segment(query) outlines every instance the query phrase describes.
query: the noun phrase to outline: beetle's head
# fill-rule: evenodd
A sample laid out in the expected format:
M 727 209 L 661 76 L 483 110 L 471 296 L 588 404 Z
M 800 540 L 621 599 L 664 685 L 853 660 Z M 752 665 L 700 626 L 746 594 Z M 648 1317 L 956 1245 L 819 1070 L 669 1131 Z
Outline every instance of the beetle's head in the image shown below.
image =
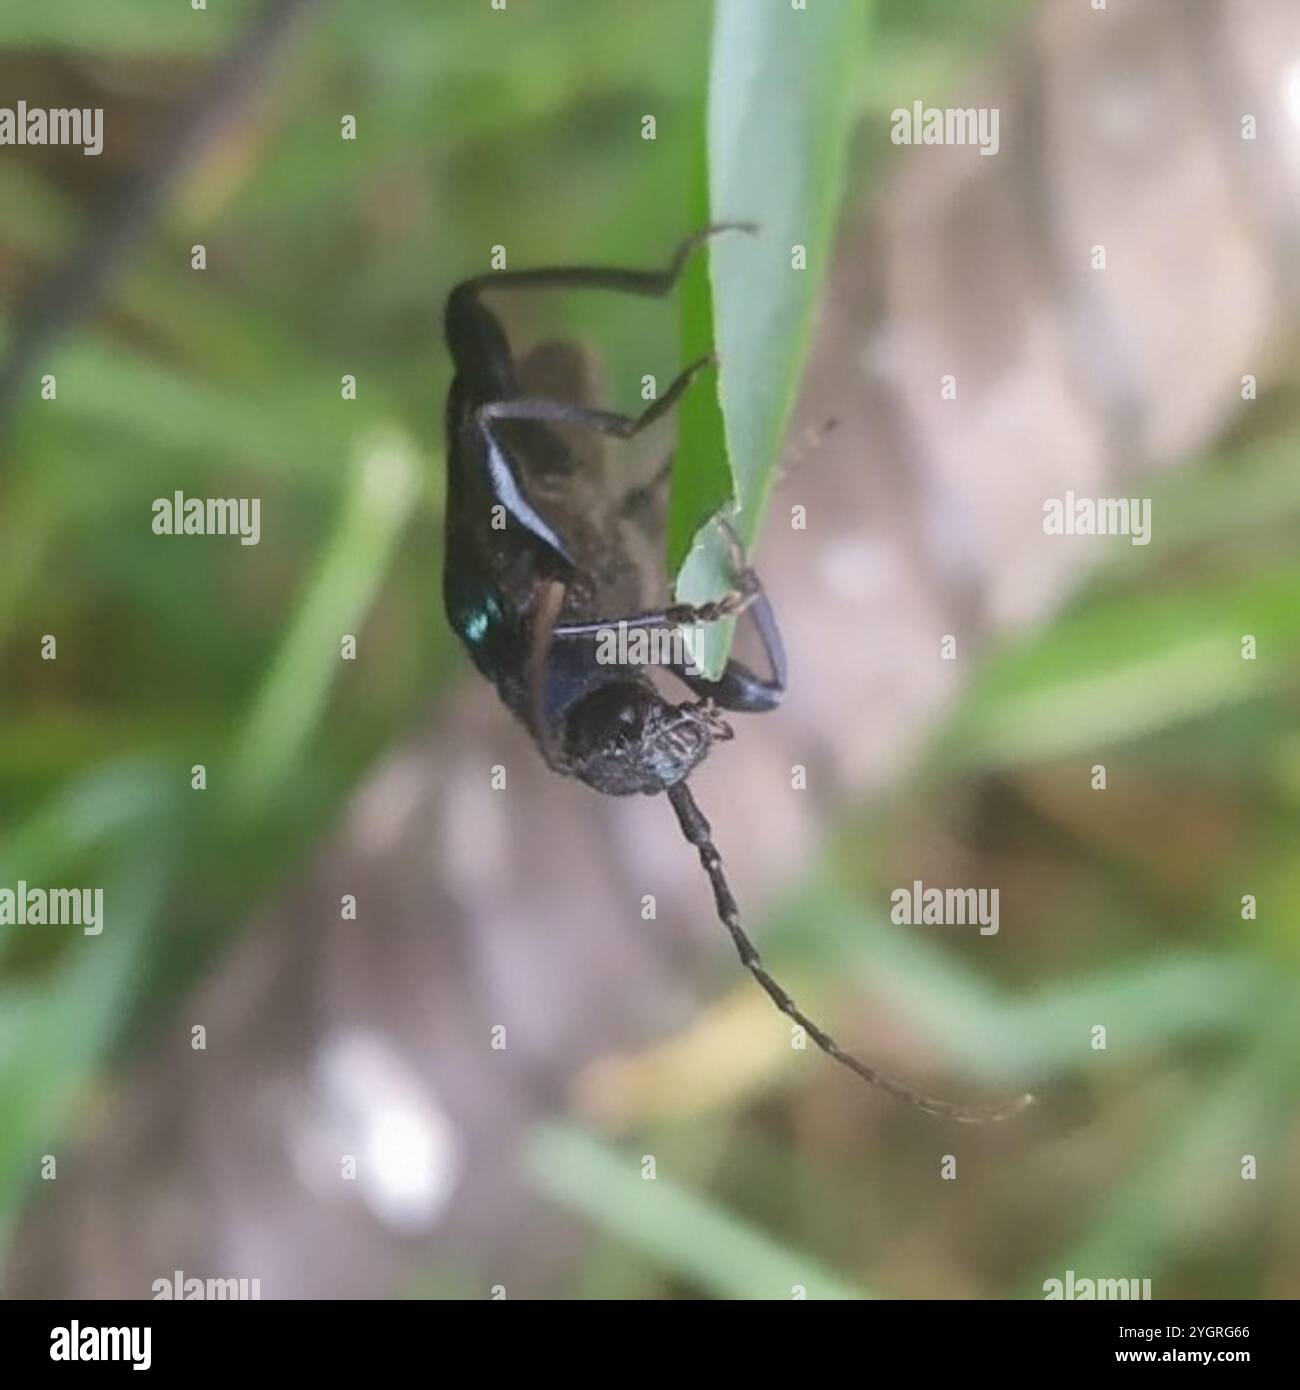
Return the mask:
M 659 792 L 684 779 L 706 755 L 714 741 L 732 737 L 731 730 L 708 702 L 671 705 L 648 682 L 626 681 L 603 686 L 577 703 L 565 724 L 565 752 L 569 771 L 596 790 L 613 795 Z

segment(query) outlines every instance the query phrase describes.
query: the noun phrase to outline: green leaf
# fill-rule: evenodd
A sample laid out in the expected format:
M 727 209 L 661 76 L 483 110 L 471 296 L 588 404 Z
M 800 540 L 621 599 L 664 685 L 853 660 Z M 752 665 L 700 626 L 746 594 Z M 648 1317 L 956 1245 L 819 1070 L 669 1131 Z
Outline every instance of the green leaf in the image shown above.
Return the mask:
M 642 1178 L 640 1158 L 610 1147 L 573 1126 L 543 1125 L 533 1131 L 524 1157 L 532 1183 L 547 1196 L 590 1219 L 595 1225 L 638 1248 L 656 1264 L 716 1295 L 727 1298 L 791 1299 L 794 1286 L 802 1285 L 810 1299 L 861 1299 L 871 1296 L 825 1268 L 813 1257 L 789 1250 L 735 1215 L 659 1173 L 652 1182 Z
M 1071 1268 L 1081 1277 L 1152 1277 L 1156 1298 L 1175 1292 L 1157 1276 L 1181 1259 L 1202 1257 L 1234 1224 L 1260 1220 L 1263 1191 L 1280 1189 L 1287 1164 L 1287 1136 L 1294 1092 L 1294 1060 L 1298 1036 L 1295 1013 L 1284 1008 L 1261 1012 L 1255 1044 L 1246 1054 L 1223 1066 L 1211 1084 L 1198 1083 L 1194 1092 L 1170 1095 L 1167 1082 L 1157 1095 L 1141 1136 L 1150 1140 L 1147 1154 L 1130 1162 L 1119 1180 L 1097 1185 L 1097 1199 L 1092 1209 L 1079 1212 L 1077 1238 L 1043 1263 L 1042 1276 L 1060 1278 Z M 1261 1182 L 1243 1181 L 1241 1163 L 1247 1153 L 1257 1157 Z M 1036 1276 L 1025 1295 L 1040 1296 L 1041 1282 Z
M 105 53 L 144 57 L 209 56 L 221 52 L 238 28 L 255 10 L 255 0 L 214 0 L 207 10 L 195 11 L 189 3 L 138 4 L 128 0 L 103 0 L 93 5 L 77 0 L 44 0 L 40 5 L 7 5 L 0 13 L 0 44 L 7 50 L 33 49 L 45 52 L 86 53 L 102 59 Z
M 391 428 L 360 445 L 349 488 L 344 498 L 335 532 L 239 736 L 232 758 L 232 784 L 236 789 L 235 805 L 241 817 L 261 809 L 303 756 L 325 708 L 332 685 L 340 670 L 340 638 L 358 631 L 387 572 L 401 530 L 417 500 L 421 461 L 412 444 L 399 432 Z
M 0 839 L 0 882 L 11 886 L 20 879 L 76 886 L 89 852 L 98 851 L 103 899 L 102 935 L 87 935 L 75 928 L 44 928 L 60 953 L 50 970 L 36 977 L 0 978 L 0 1258 L 16 1222 L 18 1206 L 38 1169 L 36 1155 L 49 1151 L 77 1118 L 76 1107 L 129 1010 L 165 894 L 174 876 L 185 807 L 173 775 L 149 758 L 129 758 L 101 765 L 64 789 Z
M 1033 1085 L 1095 1065 L 1097 1055 L 1077 1045 L 1091 1021 L 1105 1017 L 1128 1050 L 1165 1048 L 1213 1035 L 1246 1033 L 1268 990 L 1265 970 L 1238 950 L 1199 951 L 1186 949 L 1104 963 L 1086 974 L 1076 971 L 1027 991 L 1008 990 L 941 942 L 885 921 L 852 892 L 829 861 L 798 883 L 764 931 L 764 951 L 779 979 L 796 960 L 816 979 L 857 980 L 930 1045 L 936 1057 L 958 1059 L 969 1074 L 995 1084 Z
M 735 497 L 736 485 L 728 459 L 716 368 L 710 366 L 703 371 L 677 407 L 678 439 L 672 474 L 672 491 L 668 523 L 669 573 L 678 574 L 702 527 Z M 692 259 L 684 275 L 681 292 L 681 362 L 695 362 L 712 350 L 716 341 L 708 256 L 703 253 Z M 690 207 L 692 227 L 703 227 L 710 221 L 706 153 L 701 145 L 693 174 Z
M 748 550 L 753 548 L 771 491 L 809 340 L 818 287 L 824 278 L 843 187 L 847 140 L 853 110 L 852 81 L 862 50 L 863 7 L 858 0 L 824 0 L 798 11 L 785 0 L 717 0 L 711 65 L 708 131 L 709 221 L 756 223 L 756 233 L 719 236 L 711 245 L 712 307 L 720 365 L 717 381 L 726 444 L 706 406 L 695 405 L 682 413 L 668 529 L 669 564 L 680 601 L 699 602 L 724 594 L 734 578 L 725 540 L 716 529 L 702 529 L 701 506 L 735 499 L 734 526 Z M 717 676 L 726 660 L 734 623 L 722 623 L 706 634 L 697 657 L 707 673 Z M 707 324 L 696 279 L 683 290 L 683 337 L 689 347 Z M 708 379 L 697 384 L 699 396 L 708 396 Z
M 1288 680 L 1300 649 L 1300 572 L 1289 568 L 1231 583 L 1222 580 L 1147 597 L 1123 593 L 1063 618 L 1041 634 L 993 656 L 937 745 L 935 756 L 943 766 L 986 767 L 1073 756 L 1146 735 L 1246 700 L 1268 695 Z M 1257 638 L 1259 655 L 1256 661 L 1242 660 L 1241 639 L 1247 633 Z

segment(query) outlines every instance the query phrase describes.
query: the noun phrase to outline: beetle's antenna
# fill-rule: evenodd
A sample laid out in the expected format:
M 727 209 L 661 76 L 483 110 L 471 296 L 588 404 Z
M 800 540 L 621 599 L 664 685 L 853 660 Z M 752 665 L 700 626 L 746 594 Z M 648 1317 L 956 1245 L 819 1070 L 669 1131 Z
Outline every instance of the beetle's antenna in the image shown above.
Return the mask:
M 725 877 L 720 856 L 712 840 L 710 826 L 684 780 L 668 788 L 668 795 L 687 841 L 696 847 L 713 889 L 718 916 L 731 935 L 742 962 L 780 1011 L 802 1027 L 823 1052 L 854 1072 L 865 1081 L 930 1114 L 962 1122 L 974 1123 L 1001 1120 L 1022 1110 L 1033 1100 L 1028 1094 L 1007 1103 L 985 1106 L 966 1106 L 933 1098 L 859 1060 L 845 1050 L 827 1033 L 800 1011 L 792 998 L 768 972 L 742 926 L 738 906 Z

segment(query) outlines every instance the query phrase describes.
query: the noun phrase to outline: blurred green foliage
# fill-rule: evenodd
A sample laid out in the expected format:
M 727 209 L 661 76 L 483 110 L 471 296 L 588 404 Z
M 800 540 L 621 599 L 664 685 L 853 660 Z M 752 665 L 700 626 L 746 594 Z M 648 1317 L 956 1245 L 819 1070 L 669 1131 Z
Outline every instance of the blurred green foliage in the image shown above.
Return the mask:
M 583 3 L 549 14 L 516 5 L 510 45 L 492 42 L 488 8 L 387 0 L 381 24 L 368 6 L 322 6 L 291 57 L 189 174 L 105 303 L 38 366 L 58 379 L 58 403 L 40 402 L 35 381 L 5 449 L 0 518 L 0 858 L 8 877 L 75 883 L 94 859 L 123 928 L 97 940 L 93 959 L 53 935 L 0 942 L 0 1227 L 12 1220 L 35 1153 L 47 1151 L 113 1050 L 128 1051 L 219 956 L 248 914 L 320 843 L 362 772 L 421 718 L 452 662 L 438 586 L 442 403 L 448 380 L 439 309 L 452 283 L 483 268 L 499 242 L 521 263 L 572 259 L 576 227 L 590 257 L 658 262 L 681 234 L 687 206 L 681 188 L 707 56 L 698 6 L 670 4 L 632 50 L 623 26 Z M 258 7 L 218 4 L 205 12 L 152 0 L 142 5 L 10 7 L 0 18 L 0 43 L 30 80 L 77 82 L 77 67 L 113 55 L 104 162 L 117 176 L 149 164 L 149 139 L 167 138 L 169 109 L 192 94 Z M 72 255 L 96 255 L 98 161 L 26 161 L 0 158 L 0 258 L 9 284 L 22 287 Z M 262 545 L 177 541 L 150 534 L 151 500 L 180 490 L 188 496 L 259 496 Z M 632 389 L 649 338 L 668 372 L 675 360 L 672 310 L 608 316 L 578 296 L 545 311 L 608 345 L 617 387 Z M 659 138 L 631 162 L 617 128 L 636 129 L 645 109 L 660 112 Z M 339 662 L 337 633 L 356 632 L 365 663 Z M 343 114 L 359 116 L 356 145 L 339 140 Z M 192 766 L 207 767 L 207 794 L 189 791 Z M 45 633 L 58 637 L 58 661 L 39 660 Z M 190 269 L 194 244 L 207 247 L 207 270 Z M 341 399 L 343 374 L 357 377 L 356 400 Z

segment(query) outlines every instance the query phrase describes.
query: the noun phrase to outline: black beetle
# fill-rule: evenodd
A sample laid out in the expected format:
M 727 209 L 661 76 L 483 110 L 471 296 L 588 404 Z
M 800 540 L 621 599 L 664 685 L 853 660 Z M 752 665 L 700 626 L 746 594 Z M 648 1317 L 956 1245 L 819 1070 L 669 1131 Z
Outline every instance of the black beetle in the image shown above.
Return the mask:
M 711 357 L 688 365 L 641 415 L 634 417 L 526 390 L 502 324 L 481 298 L 484 291 L 550 288 L 594 289 L 661 298 L 674 288 L 692 252 L 718 231 L 753 229 L 729 223 L 707 228 L 681 243 L 666 270 L 650 271 L 578 266 L 497 272 L 458 283 L 446 302 L 445 331 L 455 370 L 446 406 L 448 487 L 443 592 L 448 619 L 480 671 L 531 733 L 550 767 L 610 795 L 667 793 L 686 839 L 695 847 L 711 883 L 718 912 L 744 963 L 775 1004 L 828 1054 L 867 1081 L 931 1113 L 965 1121 L 997 1119 L 1021 1109 L 1029 1097 L 991 1107 L 969 1107 L 933 1099 L 859 1061 L 803 1014 L 767 971 L 746 934 L 706 820 L 685 781 L 716 741 L 733 736 L 721 712 L 759 713 L 778 706 L 786 685 L 786 657 L 768 599 L 733 538 L 735 587 L 711 603 L 651 605 L 634 552 L 645 549 L 646 517 L 658 487 L 610 488 L 563 435 L 572 428 L 626 441 L 669 412 Z M 733 657 L 718 680 L 706 680 L 682 657 L 667 665 L 697 697 L 674 705 L 661 694 L 644 667 L 598 661 L 597 638 L 611 631 L 662 632 L 747 613 L 757 629 L 769 671 L 762 677 Z

